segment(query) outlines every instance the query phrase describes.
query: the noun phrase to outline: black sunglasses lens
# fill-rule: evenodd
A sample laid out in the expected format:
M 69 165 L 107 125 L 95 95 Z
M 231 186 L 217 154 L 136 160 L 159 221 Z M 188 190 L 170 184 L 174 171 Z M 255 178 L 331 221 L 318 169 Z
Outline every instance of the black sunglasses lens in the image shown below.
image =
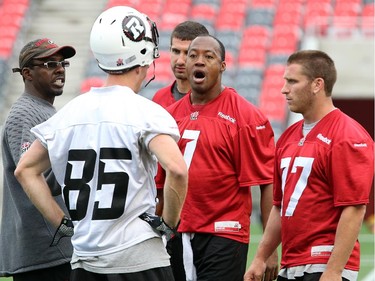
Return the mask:
M 69 67 L 70 65 L 69 61 L 63 61 L 59 62 L 55 61 L 48 61 L 50 62 L 46 62 L 46 64 L 47 68 L 51 68 L 52 69 L 56 68 L 61 65 L 61 66 L 65 68 L 65 67 Z
M 51 61 L 50 61 L 45 64 L 47 64 L 47 68 L 56 68 L 59 64 L 59 62 Z

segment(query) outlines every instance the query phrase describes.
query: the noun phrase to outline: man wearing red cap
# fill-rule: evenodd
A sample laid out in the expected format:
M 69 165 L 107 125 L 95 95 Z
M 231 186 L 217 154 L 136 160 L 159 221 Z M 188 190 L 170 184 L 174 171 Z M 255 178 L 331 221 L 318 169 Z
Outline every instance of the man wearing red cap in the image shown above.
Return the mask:
M 64 281 L 69 279 L 71 269 L 70 264 L 72 249 L 70 239 L 66 238 L 61 240 L 58 245 L 50 245 L 53 239 L 55 228 L 47 222 L 33 205 L 14 176 L 14 171 L 21 157 L 28 149 L 36 137 L 29 131 L 32 127 L 43 122 L 53 115 L 57 111 L 53 105 L 55 97 L 62 95 L 65 82 L 65 68 L 69 66 L 67 59 L 73 57 L 77 51 L 71 46 L 59 46 L 49 39 L 45 38 L 32 41 L 25 45 L 19 54 L 19 68 L 13 68 L 13 72 L 19 72 L 24 82 L 24 92 L 13 105 L 3 127 L 2 138 L 2 155 L 4 171 L 3 186 L 3 208 L 0 229 L 0 276 L 12 276 L 14 281 Z M 64 209 L 64 205 L 59 187 L 51 170 L 44 174 L 51 191 L 59 205 Z

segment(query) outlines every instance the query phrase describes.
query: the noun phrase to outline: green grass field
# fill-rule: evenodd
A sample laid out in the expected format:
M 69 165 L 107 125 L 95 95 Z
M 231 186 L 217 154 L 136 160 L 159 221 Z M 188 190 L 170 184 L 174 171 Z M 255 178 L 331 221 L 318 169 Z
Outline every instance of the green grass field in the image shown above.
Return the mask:
M 375 281 L 374 260 L 374 235 L 370 233 L 366 227 L 363 227 L 359 238 L 361 245 L 361 269 L 360 269 L 358 281 Z M 251 232 L 252 238 L 249 249 L 248 260 L 248 265 L 249 265 L 255 253 L 258 244 L 261 237 L 261 226 L 257 224 L 253 224 Z M 12 278 L 0 278 L 0 281 L 12 281 Z

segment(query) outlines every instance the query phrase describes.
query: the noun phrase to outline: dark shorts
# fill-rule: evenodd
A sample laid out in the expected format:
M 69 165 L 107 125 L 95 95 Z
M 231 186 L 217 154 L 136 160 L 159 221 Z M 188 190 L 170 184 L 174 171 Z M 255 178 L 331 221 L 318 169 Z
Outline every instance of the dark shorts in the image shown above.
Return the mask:
M 53 267 L 37 270 L 27 272 L 13 275 L 13 281 L 69 281 L 70 276 L 71 272 L 71 266 L 69 262 L 65 264 Z
M 320 272 L 316 273 L 305 273 L 304 276 L 300 277 L 295 278 L 297 279 L 289 279 L 279 276 L 278 275 L 277 281 L 319 281 L 320 278 L 322 274 L 323 273 Z M 348 279 L 344 278 L 341 279 L 344 281 L 348 281 Z
M 171 266 L 172 268 L 175 281 L 186 281 L 186 277 L 183 262 L 183 258 L 182 237 L 183 236 L 179 235 L 167 242 L 167 251 L 171 257 L 170 260 Z
M 70 281 L 151 281 L 149 280 L 156 281 L 174 281 L 173 275 L 171 267 L 162 267 L 160 268 L 155 268 L 148 270 L 139 272 L 119 274 L 100 274 L 89 272 L 85 270 L 80 268 L 78 269 L 74 269 L 72 272 Z
M 194 264 L 196 268 L 197 276 L 197 281 L 243 281 L 243 277 L 245 273 L 246 267 L 248 248 L 248 244 L 241 243 L 233 240 L 216 236 L 209 234 L 202 234 L 196 233 L 191 243 L 193 251 Z M 174 276 L 176 281 L 186 281 L 183 263 L 183 256 L 182 239 L 177 237 L 168 242 L 167 246 L 167 250 L 171 257 L 171 264 Z
M 248 248 L 248 244 L 242 243 L 229 239 L 208 234 L 195 234 L 195 235 L 191 242 L 193 251 L 194 264 L 196 268 L 197 276 L 197 281 L 243 281 L 243 277 L 245 273 L 246 267 Z

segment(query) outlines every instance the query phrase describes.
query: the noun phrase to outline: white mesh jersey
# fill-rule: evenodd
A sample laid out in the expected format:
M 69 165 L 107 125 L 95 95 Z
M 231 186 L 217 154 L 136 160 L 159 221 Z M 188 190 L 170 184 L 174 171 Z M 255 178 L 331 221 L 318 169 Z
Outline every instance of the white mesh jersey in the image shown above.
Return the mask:
M 32 129 L 32 131 L 48 149 L 51 164 L 57 180 L 62 187 L 64 199 L 75 227 L 75 231 L 72 241 L 76 253 L 81 256 L 89 256 L 107 254 L 129 247 L 157 235 L 146 222 L 137 217 L 145 211 L 154 213 L 156 192 L 154 179 L 156 172 L 156 158 L 148 149 L 149 141 L 158 134 L 170 134 L 176 141 L 180 138 L 175 120 L 161 106 L 141 96 L 137 95 L 128 87 L 113 86 L 102 88 L 93 88 L 87 93 L 75 98 L 48 120 Z

